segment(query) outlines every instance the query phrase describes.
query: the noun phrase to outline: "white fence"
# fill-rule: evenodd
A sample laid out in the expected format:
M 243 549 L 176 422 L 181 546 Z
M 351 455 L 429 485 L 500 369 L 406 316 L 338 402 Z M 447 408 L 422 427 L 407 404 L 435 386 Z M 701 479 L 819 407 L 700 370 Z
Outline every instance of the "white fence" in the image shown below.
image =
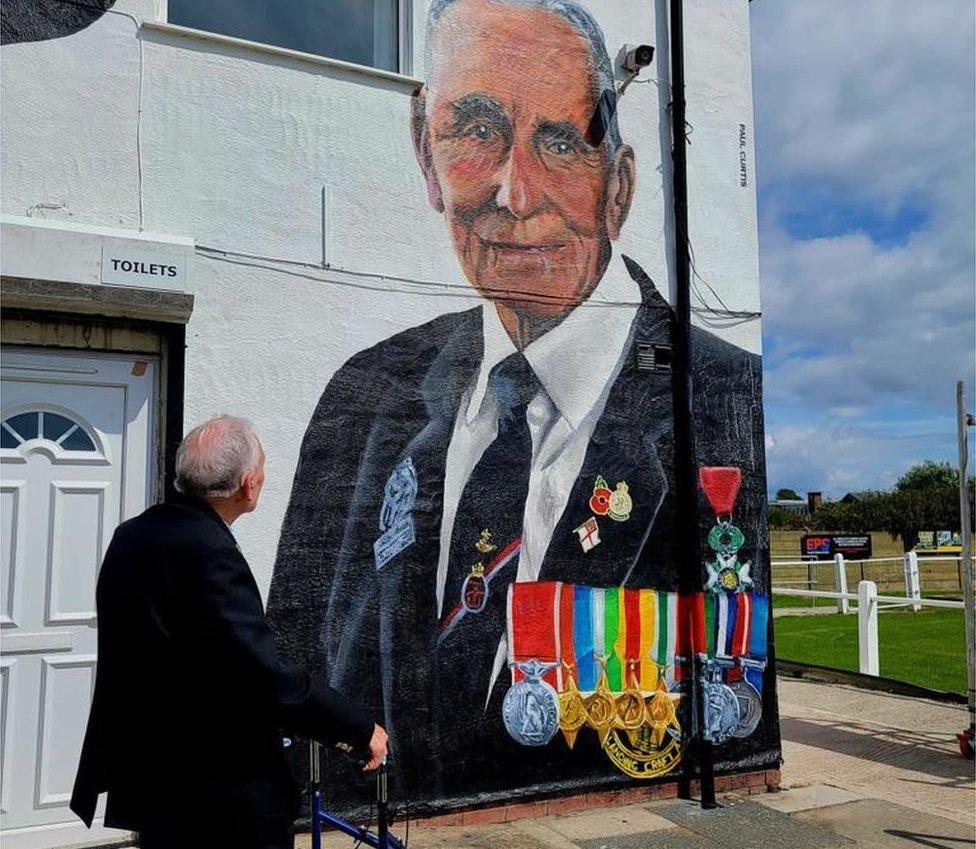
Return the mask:
M 884 603 L 882 607 L 907 607 L 917 613 L 922 607 L 921 585 L 919 564 L 924 562 L 953 563 L 961 563 L 961 557 L 919 557 L 913 550 L 902 557 L 871 558 L 848 562 L 841 553 L 834 556 L 833 567 L 835 582 L 835 592 L 824 595 L 811 595 L 813 580 L 810 576 L 806 581 L 789 583 L 802 583 L 807 585 L 807 592 L 783 588 L 774 590 L 777 594 L 814 597 L 833 598 L 837 600 L 838 613 L 850 614 L 850 600 L 855 599 L 856 595 L 848 593 L 847 576 L 847 567 L 851 562 L 857 565 L 898 562 L 902 563 L 906 597 L 902 599 L 897 597 L 883 597 L 891 603 Z M 797 566 L 811 567 L 824 561 L 798 560 L 788 561 L 772 561 L 771 565 L 774 569 L 780 566 L 792 567 Z
M 874 581 L 859 581 L 857 593 L 848 593 L 846 589 L 846 574 L 841 567 L 838 580 L 844 587 L 836 592 L 773 587 L 772 594 L 779 595 L 837 599 L 839 612 L 850 613 L 849 601 L 857 601 L 859 645 L 859 667 L 861 674 L 879 676 L 878 621 L 879 607 L 908 607 L 914 611 L 920 610 L 922 606 L 937 608 L 964 609 L 964 602 L 951 600 L 922 598 L 919 592 L 907 598 L 892 596 L 879 596 Z M 914 569 L 917 588 L 917 562 Z

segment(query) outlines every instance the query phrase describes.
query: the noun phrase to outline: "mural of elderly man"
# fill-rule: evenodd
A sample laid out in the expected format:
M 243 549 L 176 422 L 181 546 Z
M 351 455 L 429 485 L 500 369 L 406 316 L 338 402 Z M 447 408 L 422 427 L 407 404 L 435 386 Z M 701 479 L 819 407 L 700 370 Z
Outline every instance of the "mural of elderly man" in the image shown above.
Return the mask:
M 509 738 L 502 725 L 501 701 L 511 681 L 506 665 L 505 597 L 511 582 L 544 580 L 675 590 L 701 581 L 678 573 L 673 535 L 671 377 L 665 370 L 642 367 L 635 353 L 669 346 L 672 311 L 636 262 L 611 250 L 628 217 L 637 177 L 634 150 L 622 141 L 616 121 L 613 71 L 601 30 L 589 12 L 572 0 L 434 0 L 428 12 L 428 85 L 413 101 L 410 128 L 428 202 L 445 220 L 461 269 L 484 303 L 406 330 L 351 358 L 331 379 L 308 426 L 281 537 L 268 608 L 283 650 L 298 660 L 327 668 L 334 687 L 384 713 L 393 757 L 412 799 L 456 799 L 539 784 L 571 786 L 611 771 L 594 741 L 527 749 Z M 699 456 L 704 463 L 741 466 L 745 480 L 736 522 L 757 538 L 764 492 L 759 357 L 696 330 L 694 373 Z M 765 579 L 761 561 L 753 569 L 761 587 Z

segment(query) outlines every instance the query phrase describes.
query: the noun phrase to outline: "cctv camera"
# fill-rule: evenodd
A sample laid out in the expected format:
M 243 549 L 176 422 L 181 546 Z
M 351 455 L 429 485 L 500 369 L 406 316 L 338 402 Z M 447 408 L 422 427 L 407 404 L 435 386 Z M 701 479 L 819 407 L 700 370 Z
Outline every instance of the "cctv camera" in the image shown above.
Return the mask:
M 650 45 L 633 45 L 629 44 L 624 46 L 624 54 L 623 67 L 629 71 L 637 74 L 641 69 L 650 65 L 653 59 L 654 51 L 654 47 Z

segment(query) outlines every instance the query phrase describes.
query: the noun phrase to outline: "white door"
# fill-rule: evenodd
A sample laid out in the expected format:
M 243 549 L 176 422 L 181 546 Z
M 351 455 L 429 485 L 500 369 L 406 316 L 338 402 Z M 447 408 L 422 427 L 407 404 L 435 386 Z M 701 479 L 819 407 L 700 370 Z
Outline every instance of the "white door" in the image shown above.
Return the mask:
M 156 448 L 154 431 L 157 363 L 148 357 L 41 352 L 4 347 L 0 370 L 0 479 L 2 570 L 0 577 L 0 660 L 2 711 L 0 722 L 0 801 L 4 849 L 57 846 L 125 837 L 125 833 L 101 828 L 88 832 L 67 807 L 77 766 L 93 689 L 96 659 L 95 584 L 101 560 L 116 525 L 142 511 L 152 501 Z

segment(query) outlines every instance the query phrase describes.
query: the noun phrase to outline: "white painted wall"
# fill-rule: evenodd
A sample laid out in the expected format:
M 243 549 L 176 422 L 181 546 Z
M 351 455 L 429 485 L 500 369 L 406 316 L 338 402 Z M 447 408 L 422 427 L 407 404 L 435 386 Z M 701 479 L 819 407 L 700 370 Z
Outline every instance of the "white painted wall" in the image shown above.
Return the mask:
M 474 305 L 440 219 L 427 204 L 406 128 L 412 84 L 216 40 L 190 38 L 138 22 L 160 20 L 153 0 L 121 0 L 110 12 L 85 31 L 58 40 L 8 46 L 0 50 L 3 105 L 0 157 L 4 189 L 0 207 L 5 214 L 190 238 L 199 246 L 189 286 L 197 299 L 188 329 L 186 423 L 227 410 L 252 418 L 266 445 L 269 477 L 260 510 L 234 528 L 265 592 L 304 428 L 328 378 L 353 352 L 441 313 Z M 686 12 L 691 230 L 697 270 L 732 310 L 759 310 L 752 111 L 747 0 L 687 0 Z M 636 258 L 664 291 L 669 291 L 667 151 L 662 165 L 662 116 L 668 100 L 667 69 L 649 68 L 620 101 L 621 132 L 638 158 L 638 188 L 629 221 L 615 250 Z M 590 0 L 614 57 L 623 42 L 652 42 L 666 64 L 659 0 Z M 33 276 L 81 281 L 74 249 L 59 256 L 38 256 Z M 759 322 L 753 321 L 719 333 L 753 352 L 760 350 Z M 424 0 L 416 0 L 413 67 L 422 78 Z M 264 256 L 270 260 L 220 259 L 200 246 Z M 746 127 L 747 186 L 740 186 L 740 123 Z M 323 188 L 327 198 L 326 248 L 333 270 L 323 270 Z M 15 268 L 25 274 L 22 249 Z M 5 256 L 3 273 L 15 273 Z M 5 242 L 21 237 L 5 230 Z

